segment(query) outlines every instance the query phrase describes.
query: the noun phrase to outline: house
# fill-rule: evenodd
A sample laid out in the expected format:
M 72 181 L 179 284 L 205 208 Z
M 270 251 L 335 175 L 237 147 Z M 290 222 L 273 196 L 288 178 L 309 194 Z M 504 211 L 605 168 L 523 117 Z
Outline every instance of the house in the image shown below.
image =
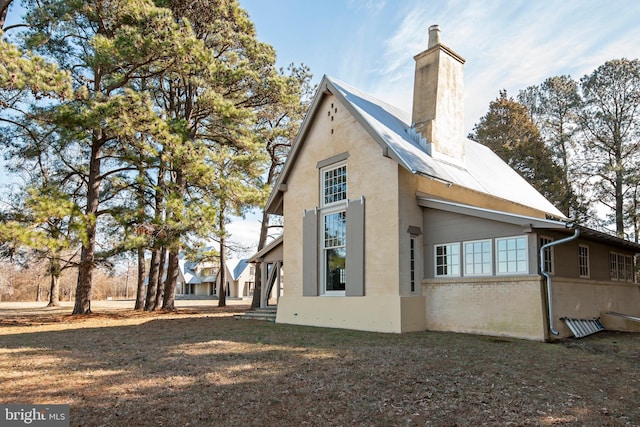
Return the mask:
M 176 295 L 185 297 L 192 296 L 208 296 L 215 295 L 215 289 L 217 264 L 210 261 L 190 261 L 183 258 L 181 253 L 179 260 L 179 271 L 176 286 Z
M 225 265 L 225 291 L 227 297 L 236 298 L 247 298 L 252 296 L 255 285 L 255 267 L 249 263 L 247 259 L 227 259 Z M 218 275 L 214 295 L 220 295 L 220 275 Z
M 277 307 L 277 322 L 284 323 L 398 333 L 427 330 L 452 331 L 542 340 L 573 335 L 567 322 L 600 318 L 607 328 L 637 331 L 638 323 L 628 319 L 640 315 L 640 288 L 635 281 L 635 254 L 640 252 L 640 245 L 572 224 L 565 216 L 488 148 L 465 138 L 463 126 L 463 58 L 440 42 L 439 26 L 430 27 L 428 49 L 414 57 L 416 64 L 412 114 L 402 111 L 333 78 L 324 77 L 265 209 L 269 214 L 283 215 L 284 225 L 278 266 L 286 270 L 286 282 Z
M 283 268 L 283 237 L 279 236 L 268 244 L 249 259 L 249 262 L 255 264 L 260 268 L 263 286 L 261 285 L 260 308 L 266 308 L 272 303 L 277 304 L 283 291 L 283 279 L 284 275 Z

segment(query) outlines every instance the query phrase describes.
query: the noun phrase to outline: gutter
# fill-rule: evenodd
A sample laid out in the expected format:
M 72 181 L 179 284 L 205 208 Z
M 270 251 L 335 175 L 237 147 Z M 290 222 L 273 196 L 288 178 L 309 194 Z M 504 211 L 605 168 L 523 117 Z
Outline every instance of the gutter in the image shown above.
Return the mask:
M 547 248 L 569 242 L 578 238 L 580 234 L 580 229 L 576 227 L 573 235 L 572 236 L 555 241 L 550 242 L 541 246 L 540 251 L 540 268 L 542 275 L 546 278 L 547 300 L 547 304 L 549 323 L 549 331 L 555 336 L 560 335 L 558 331 L 554 329 L 553 314 L 552 289 L 552 280 L 550 274 L 545 271 L 544 258 L 544 252 Z

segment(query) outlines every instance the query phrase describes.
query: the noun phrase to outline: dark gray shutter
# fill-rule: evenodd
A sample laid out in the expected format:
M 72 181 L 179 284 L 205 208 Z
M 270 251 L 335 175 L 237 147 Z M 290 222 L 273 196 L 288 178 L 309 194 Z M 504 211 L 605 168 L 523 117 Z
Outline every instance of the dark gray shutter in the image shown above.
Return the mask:
M 364 196 L 358 200 L 348 201 L 346 215 L 346 296 L 364 296 L 364 245 L 365 241 L 364 230 L 365 221 L 364 208 Z
M 303 218 L 303 270 L 303 296 L 318 296 L 318 266 L 319 262 L 318 253 L 319 246 L 318 239 L 318 220 L 317 209 L 305 210 Z

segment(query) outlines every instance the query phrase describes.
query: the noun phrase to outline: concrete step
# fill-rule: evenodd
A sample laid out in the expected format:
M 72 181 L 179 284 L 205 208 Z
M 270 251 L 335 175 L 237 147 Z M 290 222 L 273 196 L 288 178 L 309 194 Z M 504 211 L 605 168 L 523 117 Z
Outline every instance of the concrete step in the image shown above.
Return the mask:
M 242 320 L 261 320 L 266 321 L 275 322 L 277 310 L 277 306 L 270 306 L 266 308 L 260 308 L 243 313 L 234 315 L 234 318 Z

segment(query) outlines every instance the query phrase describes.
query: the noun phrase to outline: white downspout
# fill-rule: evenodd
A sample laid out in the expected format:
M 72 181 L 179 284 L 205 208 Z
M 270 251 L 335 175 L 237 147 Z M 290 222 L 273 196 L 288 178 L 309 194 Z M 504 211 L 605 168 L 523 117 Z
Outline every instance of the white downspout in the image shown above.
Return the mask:
M 540 268 L 542 275 L 546 278 L 547 290 L 547 298 L 549 325 L 549 329 L 552 334 L 557 336 L 560 333 L 554 329 L 552 293 L 552 280 L 550 274 L 545 271 L 544 254 L 545 249 L 574 240 L 580 236 L 580 229 L 576 227 L 574 233 L 572 236 L 555 241 L 550 242 L 541 246 L 540 251 Z

